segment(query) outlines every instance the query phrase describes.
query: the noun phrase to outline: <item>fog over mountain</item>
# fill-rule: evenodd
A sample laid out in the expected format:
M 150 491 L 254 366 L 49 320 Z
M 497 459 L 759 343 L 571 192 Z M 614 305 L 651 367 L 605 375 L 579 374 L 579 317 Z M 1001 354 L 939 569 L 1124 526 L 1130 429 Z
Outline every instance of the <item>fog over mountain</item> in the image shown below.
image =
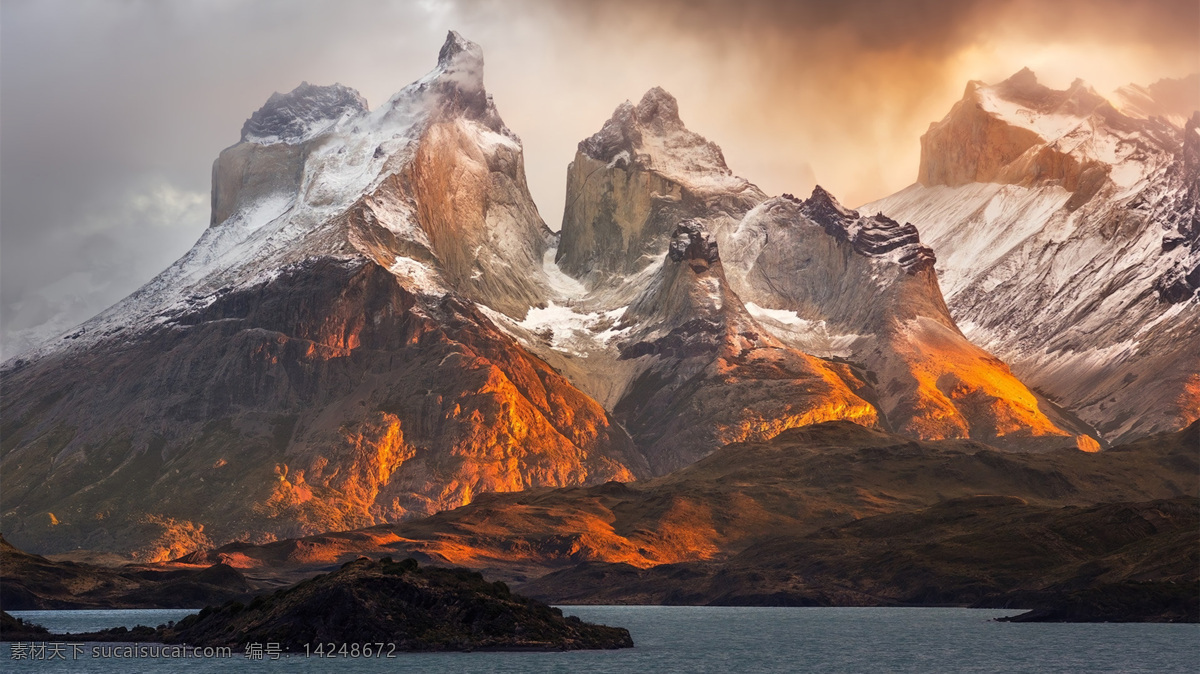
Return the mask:
M 808 193 L 817 181 L 852 206 L 894 192 L 910 183 L 917 167 L 920 133 L 960 97 L 966 80 L 998 81 L 1028 64 L 1051 86 L 1062 87 L 1079 75 L 1105 94 L 1129 83 L 1146 87 L 1164 77 L 1180 77 L 1200 68 L 1199 8 L 1192 2 L 1121 3 L 943 2 L 746 3 L 554 3 L 485 0 L 450 2 L 228 2 L 222 3 L 4 2 L 0 15 L 0 357 L 10 358 L 37 340 L 83 321 L 137 288 L 185 252 L 209 222 L 210 159 L 238 139 L 233 132 L 271 91 L 289 92 L 302 81 L 353 86 L 374 106 L 423 73 L 449 27 L 473 36 L 489 53 L 489 88 L 524 147 L 530 190 L 549 227 L 560 227 L 563 201 L 562 167 L 572 159 L 577 141 L 597 129 L 616 102 L 661 85 L 678 97 L 693 129 L 720 141 L 733 172 L 753 177 L 766 194 Z

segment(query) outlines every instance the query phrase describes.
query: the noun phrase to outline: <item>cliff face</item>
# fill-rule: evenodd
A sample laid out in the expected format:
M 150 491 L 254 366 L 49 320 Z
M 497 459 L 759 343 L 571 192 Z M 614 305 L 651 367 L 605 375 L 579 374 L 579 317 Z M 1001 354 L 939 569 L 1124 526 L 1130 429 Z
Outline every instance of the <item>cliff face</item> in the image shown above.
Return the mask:
M 634 479 L 647 465 L 601 406 L 491 323 L 474 302 L 521 315 L 544 290 L 545 229 L 526 190 L 519 142 L 500 120 L 483 87 L 480 50 L 452 32 L 433 71 L 372 112 L 350 89 L 306 86 L 274 97 L 246 123 L 241 142 L 220 154 L 214 173 L 214 223 L 186 256 L 141 290 L 48 348 L 5 365 L 2 468 L 5 534 L 21 546 L 49 553 L 87 547 L 160 560 L 235 539 L 265 540 L 404 519 L 462 505 L 484 492 Z
M 628 101 L 620 105 L 598 133 L 580 143 L 576 157 L 568 168 L 567 198 L 556 262 L 561 269 L 592 287 L 641 270 L 661 256 L 676 223 L 693 216 L 710 219 L 719 214 L 734 220 L 766 196 L 746 180 L 731 175 L 719 147 L 683 126 L 675 99 L 661 88 L 653 88 L 634 106 Z
M 751 353 L 779 353 L 779 372 L 832 373 L 832 379 L 877 409 L 871 416 L 832 388 L 808 391 L 807 397 L 768 389 L 762 376 L 722 403 L 791 420 L 761 427 L 781 430 L 809 416 L 774 409 L 767 413 L 763 398 L 809 400 L 813 414 L 879 423 L 928 439 L 972 437 L 1015 448 L 1032 449 L 1076 444 L 1091 449 L 1097 446 L 1084 430 L 1049 410 L 1000 361 L 966 341 L 948 313 L 932 269 L 934 257 L 913 225 L 847 210 L 819 188 L 810 200 L 772 199 L 728 170 L 718 147 L 682 126 L 674 98 L 654 88 L 636 106 L 624 103 L 598 133 L 582 142 L 571 167 L 557 267 L 581 281 L 585 290 L 575 302 L 591 309 L 622 310 L 619 366 L 633 354 L 680 354 L 704 341 L 711 354 L 753 333 Z M 614 410 L 645 448 L 657 443 L 631 414 L 658 415 L 653 391 L 671 392 L 676 401 L 665 418 L 690 408 L 715 421 L 713 406 L 700 406 L 669 381 L 685 380 L 701 370 L 695 364 L 665 372 L 661 364 L 645 370 L 625 368 L 604 386 Z M 721 250 L 719 260 L 692 276 L 672 257 L 679 228 L 703 230 Z M 711 282 L 710 298 L 678 313 L 692 318 L 646 338 L 633 336 L 664 319 L 650 310 L 693 296 L 673 285 L 682 279 L 693 285 Z M 717 360 L 735 362 L 737 347 Z M 720 320 L 709 319 L 715 306 L 723 307 Z
M 1066 90 L 1056 91 L 1038 83 L 1032 70 L 1024 69 L 1000 84 L 990 87 L 975 81 L 969 83 L 963 98 L 940 123 L 934 123 L 922 138 L 922 157 L 917 180 L 923 186 L 944 185 L 953 187 L 976 182 L 1030 185 L 1059 185 L 1070 191 L 1097 189 L 1107 171 L 1106 164 L 1070 142 L 1046 143 L 1060 138 L 1081 120 L 1094 115 L 1100 118 L 1113 118 L 1119 115 L 1108 102 L 1079 79 Z
M 1016 374 L 1097 429 L 1110 443 L 1182 427 L 1199 417 L 1200 361 L 1195 356 L 1200 333 L 1200 251 L 1197 203 L 1200 198 L 1200 117 L 1194 116 L 1181 128 L 1160 117 L 1148 119 L 1118 111 L 1079 81 L 1064 91 L 1049 90 L 1025 70 L 999 85 L 972 84 L 963 100 L 924 136 L 920 183 L 861 209 L 920 223 L 922 236 L 938 253 L 937 271 L 952 314 L 971 340 L 1011 363 Z M 1033 140 L 1018 156 L 993 138 L 962 133 L 974 122 Z M 989 162 L 996 170 L 968 170 Z
M 688 465 L 727 443 L 770 439 L 785 429 L 835 419 L 850 419 L 869 427 L 877 424 L 877 410 L 851 390 L 867 388 L 847 367 L 827 363 L 784 345 L 753 319 L 726 280 L 717 242 L 694 220 L 681 222 L 673 232 L 661 271 L 623 314 L 622 323 L 631 327 L 627 339 L 619 345 L 621 359 L 637 363 L 634 373 L 613 410 L 648 459 L 653 472 L 659 475 Z
M 875 402 L 896 430 L 923 439 L 969 437 L 1012 448 L 1055 447 L 1073 443 L 1090 450 L 1096 442 L 1042 405 L 1003 363 L 965 339 L 948 313 L 933 271 L 934 256 L 929 248 L 919 243 L 916 230 L 879 215 L 867 217 L 843 207 L 819 187 L 808 200 L 773 198 L 748 215 L 730 237 L 737 256 L 745 297 L 774 315 L 782 330 L 798 344 L 821 355 L 837 354 L 856 362 L 870 374 Z

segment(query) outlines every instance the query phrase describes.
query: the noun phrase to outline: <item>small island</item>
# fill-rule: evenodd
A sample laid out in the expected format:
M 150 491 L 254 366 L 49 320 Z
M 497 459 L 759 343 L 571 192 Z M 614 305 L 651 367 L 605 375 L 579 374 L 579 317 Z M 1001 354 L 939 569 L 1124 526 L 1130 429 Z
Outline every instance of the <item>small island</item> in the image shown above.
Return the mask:
M 378 562 L 362 556 L 333 572 L 317 576 L 286 589 L 255 597 L 248 605 L 234 600 L 186 617 L 173 626 L 120 628 L 70 636 L 75 641 L 120 641 L 151 642 L 240 648 L 248 643 L 277 644 L 284 652 L 305 653 L 319 647 L 336 652 L 344 645 L 367 644 L 396 651 L 547 650 L 610 649 L 633 647 L 632 639 L 627 629 L 586 623 L 544 603 L 511 593 L 503 582 L 487 582 L 481 574 L 464 569 L 419 566 L 415 560 L 407 559 L 397 562 L 385 557 Z

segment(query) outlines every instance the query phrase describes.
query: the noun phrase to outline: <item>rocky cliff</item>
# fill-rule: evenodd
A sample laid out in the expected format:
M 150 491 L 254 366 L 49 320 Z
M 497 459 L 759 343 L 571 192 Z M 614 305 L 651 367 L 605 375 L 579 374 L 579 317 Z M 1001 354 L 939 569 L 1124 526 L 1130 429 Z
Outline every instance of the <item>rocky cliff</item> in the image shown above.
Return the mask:
M 638 364 L 629 383 L 613 410 L 648 459 L 653 472 L 659 475 L 688 465 L 724 444 L 769 439 L 786 429 L 834 419 L 851 419 L 868 427 L 877 424 L 877 410 L 853 391 L 869 388 L 846 366 L 822 361 L 781 343 L 750 315 L 726 280 L 717 242 L 693 219 L 675 226 L 661 270 L 622 315 L 621 325 L 629 325 L 627 339 L 619 344 L 621 358 Z
M 952 313 L 970 339 L 1011 363 L 1016 374 L 1097 429 L 1106 441 L 1129 439 L 1155 431 L 1182 428 L 1200 415 L 1200 297 L 1200 252 L 1197 204 L 1200 192 L 1200 115 L 1177 127 L 1166 118 L 1123 113 L 1080 81 L 1063 91 L 1049 90 L 1025 69 L 999 85 L 970 84 L 963 99 L 923 137 L 919 183 L 861 209 L 920 223 L 922 236 L 938 253 L 937 271 Z M 1141 109 L 1158 109 L 1143 99 Z M 1163 110 L 1179 108 L 1173 99 Z

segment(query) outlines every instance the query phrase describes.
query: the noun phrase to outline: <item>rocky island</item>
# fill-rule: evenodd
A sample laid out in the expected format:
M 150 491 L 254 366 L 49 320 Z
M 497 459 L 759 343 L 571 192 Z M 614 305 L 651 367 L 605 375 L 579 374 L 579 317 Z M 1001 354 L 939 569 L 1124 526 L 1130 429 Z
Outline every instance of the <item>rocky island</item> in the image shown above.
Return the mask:
M 70 636 L 75 641 L 125 641 L 239 647 L 247 643 L 271 643 L 293 653 L 321 647 L 339 652 L 343 645 L 362 647 L 365 643 L 389 651 L 560 650 L 632 648 L 632 639 L 627 629 L 586 623 L 544 603 L 511 593 L 503 582 L 487 582 L 481 574 L 464 569 L 419 566 L 412 558 L 398 562 L 386 557 L 377 562 L 363 556 L 328 574 L 322 574 L 283 590 L 257 596 L 247 605 L 237 600 L 209 607 L 170 626 L 117 628 Z M 21 623 L 6 614 L 0 639 L 14 638 L 39 628 Z M 40 631 L 41 639 L 54 636 Z

